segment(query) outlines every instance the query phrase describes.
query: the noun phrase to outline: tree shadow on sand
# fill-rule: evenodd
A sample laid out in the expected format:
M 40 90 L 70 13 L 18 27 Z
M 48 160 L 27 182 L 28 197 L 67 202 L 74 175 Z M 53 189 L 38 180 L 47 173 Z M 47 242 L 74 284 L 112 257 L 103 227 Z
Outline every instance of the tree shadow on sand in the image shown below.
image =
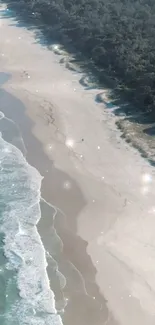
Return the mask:
M 67 54 L 68 53 L 70 65 L 67 61 L 66 67 L 74 72 L 86 74 L 85 76 L 81 76 L 79 82 L 86 90 L 99 89 L 110 89 L 110 102 L 103 101 L 104 107 L 111 109 L 116 116 L 123 116 L 130 121 L 131 118 L 133 122 L 143 124 L 147 119 L 149 114 L 150 123 L 155 122 L 155 116 L 144 111 L 141 115 L 142 108 L 138 109 L 132 105 L 133 99 L 132 91 L 136 89 L 128 89 L 121 85 L 115 75 L 112 75 L 112 72 L 107 73 L 104 68 L 97 67 L 89 56 L 89 53 L 82 53 L 76 49 L 71 40 L 65 31 L 60 19 L 59 24 L 54 18 L 49 20 L 48 13 L 46 16 L 46 7 L 43 12 L 39 7 L 38 11 L 33 12 L 32 6 L 29 3 L 25 4 L 24 1 L 8 1 L 3 2 L 8 4 L 8 8 L 1 11 L 1 15 L 6 18 L 11 18 L 16 21 L 18 27 L 24 27 L 31 30 L 34 30 L 35 34 L 35 42 L 49 48 L 57 42 Z M 97 103 L 101 102 L 100 93 L 94 98 Z M 74 68 L 74 64 L 80 68 L 78 69 Z
M 82 53 L 73 46 L 72 42 L 69 38 L 64 32 L 60 22 L 58 23 L 60 24 L 54 23 L 52 25 L 52 21 L 45 23 L 45 18 L 42 18 L 41 14 L 36 12 L 32 11 L 31 7 L 25 5 L 22 1 L 19 2 L 13 1 L 14 2 L 4 1 L 8 3 L 8 9 L 1 10 L 1 15 L 6 18 L 12 18 L 16 23 L 18 27 L 22 27 L 26 28 L 30 30 L 34 30 L 35 34 L 35 42 L 49 48 L 57 42 L 62 48 L 70 56 L 68 61 L 72 63 L 65 66 L 74 72 L 86 74 L 81 76 L 79 81 L 82 86 L 87 90 L 98 89 L 110 89 L 110 95 L 111 103 L 102 102 L 107 109 L 112 109 L 114 114 L 117 116 L 125 115 L 126 120 L 131 118 L 134 122 L 134 117 L 139 111 L 139 115 L 138 122 L 143 124 L 144 119 L 140 117 L 145 114 L 145 112 L 141 115 L 139 110 L 130 104 L 126 104 L 127 101 L 132 102 L 132 90 L 126 89 L 124 87 L 120 87 L 117 78 L 110 76 L 110 71 L 108 76 L 104 68 L 98 68 L 94 63 L 92 59 L 87 57 L 87 53 Z M 95 100 L 98 104 L 100 101 L 100 93 L 96 96 Z M 78 69 L 74 68 L 74 64 L 80 68 Z M 152 115 L 152 124 L 154 119 Z M 137 123 L 136 118 L 135 121 Z

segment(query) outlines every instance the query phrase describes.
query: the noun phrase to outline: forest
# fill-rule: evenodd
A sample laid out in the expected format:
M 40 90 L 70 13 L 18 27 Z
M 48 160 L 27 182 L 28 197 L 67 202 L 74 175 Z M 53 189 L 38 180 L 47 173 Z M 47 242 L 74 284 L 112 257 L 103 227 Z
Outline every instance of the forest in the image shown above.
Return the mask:
M 15 10 L 17 14 L 23 17 L 31 16 L 31 20 L 34 20 L 35 24 L 39 24 L 44 25 L 49 38 L 56 38 L 64 44 L 70 44 L 88 60 L 96 69 L 100 83 L 108 79 L 118 96 L 124 96 L 137 107 L 141 110 L 155 114 L 155 0 L 12 0 L 8 0 L 8 5 Z

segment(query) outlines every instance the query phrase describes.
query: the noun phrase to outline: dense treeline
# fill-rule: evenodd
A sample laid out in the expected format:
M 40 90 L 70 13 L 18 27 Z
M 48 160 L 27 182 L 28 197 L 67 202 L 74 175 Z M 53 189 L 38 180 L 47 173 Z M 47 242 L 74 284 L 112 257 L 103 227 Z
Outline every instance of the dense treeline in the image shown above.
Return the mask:
M 100 80 L 104 79 L 104 75 L 108 75 L 114 82 L 115 87 L 121 92 L 126 94 L 130 98 L 142 109 L 155 112 L 155 0 L 10 0 L 13 7 L 20 10 L 25 9 L 41 22 L 48 26 L 48 36 L 53 37 L 54 33 L 72 42 L 77 49 L 84 53 L 86 57 L 94 63 L 100 72 Z

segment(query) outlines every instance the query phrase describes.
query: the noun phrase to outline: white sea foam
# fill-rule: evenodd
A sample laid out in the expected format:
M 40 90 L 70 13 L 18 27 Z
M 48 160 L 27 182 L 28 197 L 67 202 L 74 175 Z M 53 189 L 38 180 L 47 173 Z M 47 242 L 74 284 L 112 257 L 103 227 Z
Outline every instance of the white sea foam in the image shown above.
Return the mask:
M 12 270 L 17 272 L 17 283 L 20 299 L 14 302 L 7 311 L 5 317 L 5 325 L 12 325 L 17 324 L 22 325 L 58 325 L 62 324 L 61 318 L 56 312 L 54 294 L 50 288 L 49 282 L 46 270 L 47 264 L 45 251 L 38 232 L 36 226 L 41 216 L 40 207 L 40 191 L 42 178 L 38 171 L 29 165 L 22 154 L 17 148 L 3 140 L 1 136 L 0 141 L 0 162 L 2 170 L 0 174 L 0 207 L 2 212 L 2 216 L 0 222 L 0 231 L 5 234 L 4 245 L 4 251 L 7 258 L 7 269 Z
M 4 113 L 0 111 L 0 119 L 3 119 L 5 117 Z

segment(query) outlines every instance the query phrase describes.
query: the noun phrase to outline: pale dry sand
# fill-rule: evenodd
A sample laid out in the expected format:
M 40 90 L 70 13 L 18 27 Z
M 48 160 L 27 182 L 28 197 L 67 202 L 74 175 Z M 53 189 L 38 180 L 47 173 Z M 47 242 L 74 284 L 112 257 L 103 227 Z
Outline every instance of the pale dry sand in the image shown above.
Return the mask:
M 44 151 L 53 162 L 55 168 L 59 173 L 51 175 L 55 177 L 53 189 L 46 190 L 47 199 L 62 209 L 65 214 L 69 214 L 67 230 L 77 234 L 87 244 L 87 250 L 96 270 L 96 283 L 99 287 L 101 293 L 107 300 L 107 305 L 110 311 L 109 318 L 99 320 L 98 324 L 114 324 L 113 317 L 122 325 L 153 325 L 155 321 L 155 255 L 154 251 L 155 239 L 155 206 L 154 169 L 133 149 L 120 138 L 120 132 L 116 129 L 114 117 L 105 111 L 103 105 L 95 104 L 94 97 L 98 90 L 85 91 L 79 83 L 80 76 L 67 70 L 59 63 L 60 57 L 35 42 L 35 34 L 27 29 L 18 27 L 13 19 L 1 18 L 0 23 L 0 71 L 11 73 L 12 79 L 7 82 L 4 87 L 8 92 L 22 100 L 26 107 L 26 113 L 33 122 L 32 131 L 36 138 L 42 143 Z M 67 254 L 71 255 L 80 262 L 82 249 L 78 251 L 78 240 L 71 253 L 71 244 L 66 242 Z M 76 310 L 71 308 L 69 317 L 74 317 Z M 86 280 L 88 270 L 80 270 Z M 66 179 L 59 178 L 60 172 L 66 174 Z M 83 267 L 85 263 L 82 259 L 78 269 Z M 85 320 L 85 325 L 89 324 L 90 317 Z M 59 191 L 62 179 L 62 183 L 63 191 Z M 78 185 L 78 191 L 73 192 Z M 34 151 L 36 146 L 31 144 Z M 76 226 L 74 219 L 76 214 Z M 22 130 L 25 126 L 23 121 Z M 17 122 L 20 124 L 20 117 Z M 72 145 L 69 149 L 67 145 Z

